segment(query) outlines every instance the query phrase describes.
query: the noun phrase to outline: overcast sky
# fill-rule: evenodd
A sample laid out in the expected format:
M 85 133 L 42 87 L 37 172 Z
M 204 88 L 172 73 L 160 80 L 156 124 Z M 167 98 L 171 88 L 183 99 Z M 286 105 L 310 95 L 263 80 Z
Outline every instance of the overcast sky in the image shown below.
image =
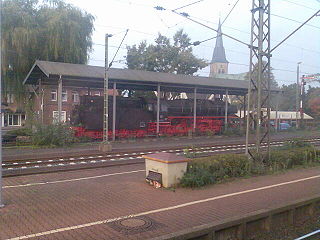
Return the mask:
M 89 65 L 104 66 L 104 37 L 106 32 L 114 35 L 109 41 L 109 62 L 112 58 L 125 33 L 126 28 L 130 30 L 115 60 L 120 62 L 114 63 L 113 67 L 124 68 L 125 64 L 126 46 L 140 43 L 143 39 L 152 44 L 159 32 L 171 38 L 177 30 L 182 28 L 190 37 L 192 41 L 201 41 L 217 35 L 214 31 L 192 22 L 169 11 L 156 11 L 153 6 L 161 6 L 167 9 L 174 9 L 196 1 L 196 0 L 110 0 L 104 1 L 98 0 L 65 0 L 95 16 L 95 31 L 93 35 L 93 51 L 90 56 Z M 320 72 L 320 17 L 316 17 L 272 53 L 271 65 L 275 69 L 274 74 L 279 84 L 290 84 L 296 82 L 296 72 L 297 62 L 301 62 L 301 74 L 311 74 Z M 303 22 L 320 9 L 320 0 L 271 0 L 271 47 L 275 45 L 289 34 Z M 192 18 L 212 27 L 217 28 L 219 17 L 223 20 L 237 0 L 205 0 L 191 6 L 181 9 L 181 11 L 187 12 Z M 249 43 L 250 39 L 250 28 L 251 16 L 250 12 L 252 0 L 240 0 L 235 8 L 222 27 L 222 31 L 243 41 Z M 248 72 L 249 48 L 225 37 L 223 38 L 227 59 L 229 63 L 229 73 Z M 193 48 L 194 54 L 198 57 L 211 61 L 215 40 L 211 40 Z M 209 76 L 209 67 L 200 70 L 197 74 L 204 76 Z M 285 18 L 296 20 L 293 21 Z

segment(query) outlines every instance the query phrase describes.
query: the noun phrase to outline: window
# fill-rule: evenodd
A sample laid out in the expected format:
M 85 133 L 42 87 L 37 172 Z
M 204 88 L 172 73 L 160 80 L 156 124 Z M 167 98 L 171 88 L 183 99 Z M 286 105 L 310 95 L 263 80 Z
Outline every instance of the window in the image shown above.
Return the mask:
M 67 102 L 67 92 L 68 91 L 64 90 L 62 92 L 62 100 L 63 102 Z
M 78 103 L 79 101 L 79 93 L 77 92 L 72 92 L 72 100 L 74 103 Z
M 165 112 L 169 111 L 168 110 L 168 106 L 164 104 L 161 104 L 160 107 L 160 111 Z
M 51 101 L 57 101 L 57 90 L 51 90 Z
M 53 123 L 56 123 L 60 121 L 58 121 L 59 119 L 59 112 L 57 111 L 53 111 Z M 66 111 L 61 111 L 61 122 L 66 122 Z
M 153 111 L 153 104 L 148 104 L 147 107 L 148 107 L 148 111 Z
M 12 93 L 8 93 L 7 96 L 7 103 L 12 104 L 14 101 L 14 97 Z
M 21 126 L 21 115 L 19 114 L 8 114 L 7 117 L 5 124 L 5 125 L 10 126 Z
M 146 123 L 144 122 L 140 122 L 140 128 L 142 128 L 146 127 Z
M 94 96 L 100 96 L 100 92 L 96 92 L 95 91 Z

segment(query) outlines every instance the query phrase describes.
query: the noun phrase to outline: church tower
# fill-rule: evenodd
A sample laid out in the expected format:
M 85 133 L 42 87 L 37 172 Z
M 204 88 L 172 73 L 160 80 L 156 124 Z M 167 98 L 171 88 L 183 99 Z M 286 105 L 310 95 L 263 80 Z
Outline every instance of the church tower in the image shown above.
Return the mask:
M 211 63 L 210 64 L 210 72 L 209 77 L 213 77 L 216 74 L 227 74 L 228 72 L 228 63 L 229 63 L 226 58 L 225 51 L 223 44 L 221 26 L 220 21 L 219 19 L 219 24 L 218 29 L 215 46 Z

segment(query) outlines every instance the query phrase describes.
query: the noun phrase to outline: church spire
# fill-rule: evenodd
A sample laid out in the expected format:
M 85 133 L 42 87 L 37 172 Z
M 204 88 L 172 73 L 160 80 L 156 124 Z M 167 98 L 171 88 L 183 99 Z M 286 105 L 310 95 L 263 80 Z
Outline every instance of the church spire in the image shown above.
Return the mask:
M 220 19 L 219 18 L 219 23 L 217 35 L 216 40 L 216 42 L 213 54 L 211 63 L 228 63 L 227 58 L 226 60 L 225 50 L 223 44 L 222 35 Z

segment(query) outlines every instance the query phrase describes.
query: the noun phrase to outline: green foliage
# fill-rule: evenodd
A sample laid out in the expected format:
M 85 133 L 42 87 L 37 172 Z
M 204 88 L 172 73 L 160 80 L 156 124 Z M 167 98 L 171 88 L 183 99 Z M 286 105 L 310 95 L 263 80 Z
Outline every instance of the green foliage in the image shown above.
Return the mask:
M 292 168 L 298 166 L 307 166 L 320 163 L 320 151 L 311 146 L 304 146 L 300 147 L 293 147 L 285 149 L 273 150 L 270 155 L 270 159 L 264 162 L 259 160 L 255 161 L 250 160 L 245 154 L 227 154 L 215 155 L 208 157 L 195 159 L 189 162 L 187 171 L 180 181 L 182 187 L 198 187 L 222 181 L 226 179 L 245 176 L 265 174 Z
M 198 155 L 195 153 L 196 149 L 196 148 L 192 146 L 191 149 L 193 150 L 189 150 L 189 148 L 185 149 L 183 149 L 183 153 L 186 158 L 194 158 Z
M 179 30 L 173 37 L 173 43 L 171 43 L 170 39 L 160 34 L 158 36 L 155 40 L 155 44 L 147 45 L 146 41 L 142 41 L 139 45 L 127 46 L 127 55 L 126 59 L 128 68 L 131 69 L 143 70 L 157 72 L 175 73 L 178 74 L 192 75 L 199 70 L 207 66 L 207 62 L 194 56 L 192 52 L 191 41 L 187 34 L 182 31 L 184 30 Z M 169 93 L 164 97 L 169 98 L 169 97 L 174 98 L 178 96 L 175 93 L 169 94 Z
M 319 108 L 320 102 L 320 88 L 318 87 L 312 87 L 309 85 L 306 96 L 306 103 L 305 112 L 310 115 L 317 119 L 320 119 L 320 106 Z
M 296 84 L 284 85 L 280 88 L 283 92 L 284 93 L 280 95 L 279 104 L 279 109 L 283 111 L 295 111 L 296 109 L 296 92 L 297 84 L 295 83 Z
M 228 128 L 224 130 L 223 129 L 222 135 L 229 136 L 241 136 L 245 135 L 245 130 L 243 129 L 238 128 L 240 127 L 235 128 L 230 127 Z
M 295 139 L 285 142 L 284 146 L 281 148 L 286 149 L 296 148 L 303 147 L 309 147 L 313 146 L 311 144 L 307 142 L 302 139 Z
M 273 89 L 278 88 L 278 84 L 276 80 L 272 71 L 273 71 L 273 68 L 271 66 L 270 77 L 270 83 L 271 89 Z M 258 63 L 255 63 L 254 67 L 253 68 L 252 78 L 256 85 L 257 85 L 258 75 Z M 269 77 L 268 71 L 264 71 L 262 75 L 262 84 L 265 86 L 267 86 Z M 271 94 L 270 98 L 271 106 L 276 106 L 276 94 L 272 93 Z M 262 66 L 265 70 L 267 67 L 267 62 L 265 61 L 263 61 Z M 262 92 L 262 98 L 264 99 L 266 96 L 266 92 Z M 247 73 L 247 74 L 245 77 L 246 80 L 249 80 L 249 73 Z
M 276 171 L 280 170 L 289 169 L 295 166 L 305 166 L 311 163 L 314 163 L 318 161 L 320 153 L 320 151 L 310 146 L 304 146 L 306 147 L 301 147 L 293 148 L 285 150 L 272 151 L 270 155 L 270 159 L 267 163 L 267 165 L 270 171 Z
M 196 168 L 194 169 L 190 169 L 183 177 L 180 182 L 180 185 L 183 187 L 188 187 L 195 188 L 200 187 L 214 183 L 214 178 L 209 172 L 209 171 Z
M 19 128 L 17 129 L 11 130 L 6 132 L 3 136 L 2 138 L 3 142 L 12 142 L 17 141 L 18 143 L 19 138 L 16 138 L 20 136 L 27 137 L 28 137 L 32 135 L 32 129 L 28 128 Z
M 36 146 L 54 146 L 52 147 L 59 146 L 65 146 L 75 142 L 74 132 L 73 131 L 69 126 L 62 124 L 55 124 L 51 125 L 40 125 L 36 126 L 36 129 L 32 137 L 32 143 Z
M 6 135 L 24 136 L 31 136 L 32 134 L 32 129 L 28 128 L 19 128 L 17 129 L 11 130 L 6 132 Z
M 34 0 L 4 0 L 2 4 L 1 49 L 4 49 L 2 57 L 2 66 L 5 91 L 14 93 L 18 101 L 22 101 L 25 96 L 24 86 L 22 85 L 22 81 L 33 64 L 36 59 L 74 63 L 86 63 L 88 59 L 88 52 L 91 52 L 92 44 L 91 37 L 93 29 L 93 23 L 94 17 L 78 8 L 66 3 L 62 0 L 48 0 L 44 1 Z
M 249 174 L 250 170 L 251 163 L 245 155 L 231 154 L 225 154 L 221 155 L 216 155 L 208 157 L 195 159 L 188 164 L 188 169 L 186 173 L 181 180 L 181 185 L 185 187 L 203 186 L 214 182 L 218 182 L 228 178 L 245 176 Z

